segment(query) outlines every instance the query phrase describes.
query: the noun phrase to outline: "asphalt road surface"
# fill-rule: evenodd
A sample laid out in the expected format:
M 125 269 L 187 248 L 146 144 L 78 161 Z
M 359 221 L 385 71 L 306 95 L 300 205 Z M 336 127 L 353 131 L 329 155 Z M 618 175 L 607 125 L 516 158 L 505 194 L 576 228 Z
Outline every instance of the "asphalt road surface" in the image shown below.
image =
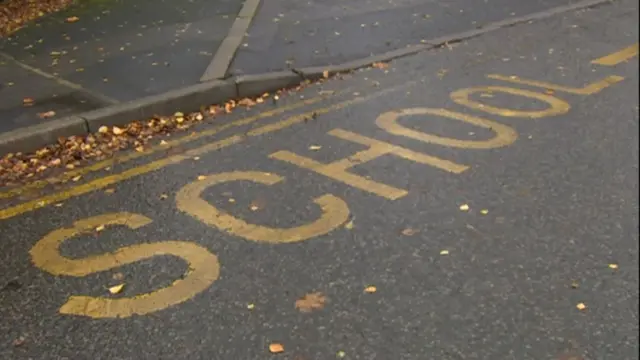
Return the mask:
M 199 128 L 190 140 L 100 170 L 86 173 L 80 181 L 55 189 L 41 189 L 29 198 L 4 198 L 0 218 L 0 359 L 410 359 L 617 360 L 638 358 L 638 4 L 631 0 L 622 0 L 593 9 L 561 14 L 542 21 L 502 29 L 465 42 L 420 54 L 304 89 L 300 93 Z

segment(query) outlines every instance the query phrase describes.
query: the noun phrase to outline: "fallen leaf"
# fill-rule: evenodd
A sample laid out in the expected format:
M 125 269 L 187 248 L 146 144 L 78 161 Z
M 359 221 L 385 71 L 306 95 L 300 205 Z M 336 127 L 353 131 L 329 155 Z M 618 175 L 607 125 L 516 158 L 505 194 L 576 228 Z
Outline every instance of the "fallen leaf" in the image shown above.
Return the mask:
M 67 18 L 66 17 L 66 22 L 69 23 L 73 23 L 78 21 L 79 19 L 80 18 L 76 16 L 72 16 Z
M 56 207 L 62 207 L 63 205 L 63 203 L 57 203 L 53 205 Z
M 320 150 L 322 147 L 318 145 L 311 145 L 310 147 L 309 145 L 309 150 L 316 151 Z
M 199 175 L 197 178 L 197 180 L 201 180 L 199 181 L 206 179 L 206 176 L 202 175 Z
M 579 283 L 576 281 L 572 281 L 571 286 L 571 288 L 575 289 L 579 288 Z
M 260 208 L 259 207 L 255 205 L 251 205 L 250 208 L 252 211 L 256 211 Z
M 17 338 L 13 341 L 13 346 L 15 347 L 19 347 L 25 344 L 26 338 L 22 336 L 21 336 Z
M 80 175 L 73 177 L 71 180 L 74 182 L 80 181 L 79 180 L 83 177 Z
M 284 352 L 284 347 L 282 344 L 278 343 L 271 343 L 269 346 L 269 351 L 272 353 L 280 353 Z
M 338 351 L 336 354 L 337 357 L 339 358 L 343 358 L 347 355 L 346 354 L 344 351 Z
M 100 133 L 105 134 L 109 132 L 109 128 L 106 126 L 101 126 L 98 131 Z
M 164 140 L 161 140 L 160 142 L 160 146 L 161 145 L 165 146 L 169 144 Z
M 242 98 L 238 103 L 238 105 L 244 106 L 248 107 L 256 105 L 256 102 L 249 98 Z
M 23 98 L 23 105 L 26 106 L 32 106 L 34 104 L 34 100 L 33 98 L 25 97 L 27 98 Z
M 107 194 L 112 194 L 116 191 L 114 190 L 116 189 L 110 188 L 103 191 Z
M 101 225 L 95 228 L 96 233 L 97 232 L 103 231 L 105 228 L 105 226 L 103 225 Z
M 315 310 L 322 309 L 327 301 L 325 296 L 319 292 L 314 292 L 305 295 L 300 299 L 296 300 L 295 304 L 295 308 L 302 312 L 306 313 L 311 312 Z
M 459 209 L 462 211 L 468 211 L 470 209 L 468 205 L 466 204 L 462 204 L 464 205 L 460 205 Z
M 586 305 L 583 303 L 578 303 L 576 306 L 577 309 L 580 310 L 584 310 L 586 309 Z
M 402 235 L 409 236 L 411 236 L 419 232 L 419 230 L 416 230 L 411 228 L 407 228 L 402 231 Z
M 482 209 L 480 212 L 481 214 L 486 215 L 490 212 L 486 209 Z
M 159 198 L 163 200 L 168 198 L 168 195 L 166 194 L 162 194 L 159 196 L 161 197 Z
M 354 224 L 353 220 L 351 220 L 345 224 L 344 228 L 348 230 L 352 230 L 354 228 Z
M 124 133 L 124 130 L 116 126 L 115 125 L 112 129 L 113 134 L 116 135 L 120 135 Z
M 124 288 L 124 284 L 118 284 L 120 285 L 113 286 L 108 289 L 111 294 L 116 294 L 120 293 L 123 289 Z
M 375 293 L 377 290 L 378 289 L 374 286 L 369 286 L 364 289 L 364 291 L 367 293 Z
M 250 303 L 247 305 L 247 309 L 252 310 L 255 308 L 255 305 L 251 303 Z
M 142 146 L 138 146 L 134 149 L 138 152 L 144 152 L 144 147 Z
M 40 118 L 44 119 L 52 117 L 56 115 L 55 111 L 48 111 L 40 113 L 37 114 Z
M 372 67 L 379 69 L 384 69 L 388 68 L 389 65 L 387 63 L 381 62 L 376 62 L 372 64 Z
M 449 251 L 447 250 L 441 250 L 440 253 L 440 255 L 449 255 Z
M 329 76 L 329 71 L 325 70 L 324 72 L 323 70 L 322 76 L 323 74 L 323 78 L 327 79 Z
M 612 264 L 614 263 L 610 264 L 609 265 L 608 264 L 609 268 L 614 269 L 618 269 L 618 265 L 616 264 Z
M 122 280 L 124 277 L 125 276 L 121 273 L 119 272 L 112 274 L 112 279 L 115 280 Z

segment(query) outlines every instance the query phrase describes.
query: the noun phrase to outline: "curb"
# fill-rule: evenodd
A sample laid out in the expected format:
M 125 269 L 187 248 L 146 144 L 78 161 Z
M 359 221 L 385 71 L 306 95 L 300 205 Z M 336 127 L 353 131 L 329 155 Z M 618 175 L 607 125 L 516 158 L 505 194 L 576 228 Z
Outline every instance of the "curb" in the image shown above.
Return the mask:
M 614 2 L 616 0 L 584 0 L 569 5 L 561 6 L 524 16 L 487 24 L 480 28 L 426 41 L 422 45 L 411 46 L 356 60 L 334 65 L 298 68 L 287 71 L 270 72 L 265 74 L 235 76 L 225 80 L 213 80 L 128 102 L 115 104 L 96 110 L 0 134 L 0 156 L 14 152 L 31 152 L 56 142 L 58 138 L 93 133 L 102 125 L 123 125 L 136 120 L 146 119 L 156 115 L 171 114 L 177 111 L 190 112 L 199 110 L 202 105 L 220 104 L 232 99 L 257 96 L 264 93 L 294 86 L 305 80 L 316 80 L 324 77 L 326 71 L 331 75 L 348 72 L 367 67 L 374 63 L 385 62 L 441 47 L 446 44 L 462 41 L 504 28 L 547 18 L 560 13 L 589 8 Z M 242 10 L 251 18 L 259 6 L 259 0 L 247 0 Z M 254 7 L 245 9 L 248 5 Z

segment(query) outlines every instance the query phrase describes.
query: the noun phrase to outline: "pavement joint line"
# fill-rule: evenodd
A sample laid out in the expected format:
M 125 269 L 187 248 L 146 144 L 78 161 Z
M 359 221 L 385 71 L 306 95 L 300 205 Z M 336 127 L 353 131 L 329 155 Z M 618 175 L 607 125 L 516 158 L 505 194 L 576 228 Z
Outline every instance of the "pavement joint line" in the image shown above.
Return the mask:
M 157 170 L 212 151 L 219 150 L 228 146 L 242 142 L 247 139 L 278 131 L 303 122 L 310 116 L 322 115 L 379 97 L 414 85 L 418 81 L 410 81 L 402 84 L 362 96 L 358 96 L 318 109 L 303 113 L 293 115 L 278 122 L 264 125 L 245 134 L 235 135 L 188 150 L 180 154 L 176 154 L 125 170 L 119 173 L 108 175 L 68 189 L 0 210 L 0 220 L 4 220 L 62 201 L 98 190 L 115 184 L 125 180 Z
M 421 44 L 403 48 L 377 55 L 370 56 L 336 65 L 319 66 L 295 69 L 289 71 L 307 79 L 318 79 L 323 77 L 324 70 L 332 74 L 360 69 L 371 65 L 376 62 L 385 62 L 441 47 L 447 44 L 466 40 L 504 28 L 547 18 L 565 12 L 590 8 L 615 2 L 617 0 L 582 0 L 572 4 L 548 9 L 540 12 L 487 24 L 479 28 L 425 41 Z M 51 138 L 50 134 L 54 133 L 58 136 L 85 135 L 90 133 L 91 127 L 84 115 L 90 113 L 82 113 L 71 117 L 72 120 L 84 121 L 84 124 L 77 124 L 68 119 L 58 122 L 48 122 L 47 132 L 43 132 L 44 127 L 37 125 L 18 129 L 14 134 L 0 134 L 0 155 L 10 152 L 20 151 L 24 152 L 33 151 L 41 147 L 43 143 Z M 175 111 L 172 107 L 180 108 L 179 104 L 183 104 L 182 111 L 191 111 L 196 109 L 188 109 L 202 89 L 197 89 L 198 85 L 207 84 L 207 82 L 200 83 L 141 99 L 147 101 L 146 105 L 150 108 L 158 109 L 158 113 Z M 267 92 L 270 86 L 274 87 L 270 91 L 277 90 L 275 86 L 283 84 L 273 80 L 273 75 L 284 71 L 252 75 L 253 87 Z M 110 109 L 112 113 L 122 112 L 116 121 L 112 115 L 110 125 L 125 125 L 136 118 L 124 116 L 133 113 L 132 109 L 127 109 L 127 103 L 118 103 L 101 109 Z M 248 26 L 248 20 L 255 16 L 260 0 L 247 0 L 235 20 L 242 19 L 241 24 Z M 235 83 L 234 90 L 235 95 L 224 100 L 240 97 L 238 80 L 243 76 L 235 76 L 220 82 L 219 86 Z M 231 36 L 225 51 L 230 51 L 232 39 L 238 45 L 242 38 L 237 36 Z M 212 84 L 209 93 L 216 92 Z M 90 122 L 99 122 L 101 118 L 95 118 Z M 225 65 L 224 74 L 219 76 L 225 77 L 227 69 Z M 223 98 L 220 94 L 216 98 Z M 243 97 L 249 96 L 244 93 Z M 107 115 L 105 119 L 109 120 Z
M 60 85 L 85 94 L 90 98 L 104 105 L 112 105 L 120 102 L 103 94 L 96 93 L 87 89 L 80 85 L 69 81 L 55 75 L 49 73 L 37 68 L 24 63 L 16 59 L 10 55 L 0 51 L 0 57 L 8 61 L 13 63 L 23 69 L 40 76 L 53 81 Z
M 228 34 L 223 40 L 199 81 L 207 81 L 226 78 L 229 67 L 248 30 L 252 20 L 255 15 L 260 4 L 260 0 L 246 0 L 231 27 Z

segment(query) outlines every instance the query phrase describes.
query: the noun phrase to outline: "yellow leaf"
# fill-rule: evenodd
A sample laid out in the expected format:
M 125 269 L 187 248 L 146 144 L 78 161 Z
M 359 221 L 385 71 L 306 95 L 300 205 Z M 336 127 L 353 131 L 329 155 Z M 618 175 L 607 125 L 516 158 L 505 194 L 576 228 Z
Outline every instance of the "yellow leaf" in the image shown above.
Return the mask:
M 107 189 L 104 192 L 107 194 L 113 194 L 115 191 L 115 189 L 111 188 Z
M 329 77 L 329 71 L 325 70 L 324 72 L 323 70 L 323 78 L 325 78 L 325 79 Z
M 347 355 L 346 354 L 344 351 L 338 351 L 336 354 L 337 357 L 339 358 L 343 358 Z
M 309 150 L 316 151 L 321 149 L 322 147 L 318 145 L 313 145 L 309 147 Z
M 614 269 L 618 269 L 618 265 L 616 264 L 612 264 L 614 263 L 610 264 L 609 265 L 608 264 L 609 268 Z
M 583 303 L 578 303 L 576 306 L 578 310 L 585 310 L 587 306 Z
M 80 180 L 82 177 L 83 176 L 79 175 L 74 177 L 73 176 L 72 181 L 76 182 Z
M 103 225 L 101 225 L 95 228 L 96 233 L 97 232 L 99 232 L 105 229 L 105 226 Z
M 180 112 L 175 112 L 174 115 L 176 117 L 184 117 L 184 113 Z
M 250 208 L 252 211 L 257 211 L 259 209 L 258 206 L 254 205 L 251 205 Z
M 109 132 L 109 128 L 106 126 L 101 126 L 98 131 L 100 131 L 98 132 L 104 134 Z
M 66 17 L 66 22 L 69 23 L 73 23 L 78 21 L 79 19 L 80 18 L 76 16 L 72 16 L 67 18 Z
M 350 230 L 354 228 L 354 224 L 353 220 L 350 220 L 349 222 L 345 224 L 344 228 Z
M 449 255 L 449 251 L 447 250 L 442 250 L 441 252 L 440 250 L 440 255 Z
M 164 194 L 161 194 L 160 196 L 160 200 L 161 199 L 163 200 L 168 198 L 168 195 Z
M 124 133 L 124 130 L 116 126 L 115 125 L 112 129 L 113 134 L 116 135 L 120 135 Z
M 255 308 L 255 305 L 251 303 L 250 303 L 247 305 L 247 309 L 252 310 Z
M 490 212 L 486 209 L 482 209 L 480 212 L 482 213 L 480 214 L 486 215 Z
M 464 205 L 460 205 L 460 207 L 459 207 L 461 211 L 468 211 L 470 209 L 468 205 L 466 204 L 462 204 Z
M 314 310 L 322 309 L 324 306 L 326 301 L 326 297 L 322 293 L 318 292 L 317 292 L 307 294 L 300 299 L 296 300 L 295 304 L 295 308 L 302 312 L 308 313 Z
M 271 343 L 269 346 L 269 351 L 272 353 L 280 353 L 284 352 L 284 347 L 282 344 L 276 343 Z
M 202 175 L 199 175 L 197 178 L 197 180 L 201 180 L 199 181 L 206 179 L 206 176 Z
M 120 285 L 113 286 L 108 289 L 111 294 L 116 294 L 120 293 L 123 289 L 124 288 L 124 284 L 118 284 Z
M 367 293 L 375 293 L 377 290 L 378 289 L 374 286 L 369 286 L 364 289 L 364 291 Z
M 138 152 L 144 152 L 144 148 L 143 146 L 139 146 L 134 149 Z

